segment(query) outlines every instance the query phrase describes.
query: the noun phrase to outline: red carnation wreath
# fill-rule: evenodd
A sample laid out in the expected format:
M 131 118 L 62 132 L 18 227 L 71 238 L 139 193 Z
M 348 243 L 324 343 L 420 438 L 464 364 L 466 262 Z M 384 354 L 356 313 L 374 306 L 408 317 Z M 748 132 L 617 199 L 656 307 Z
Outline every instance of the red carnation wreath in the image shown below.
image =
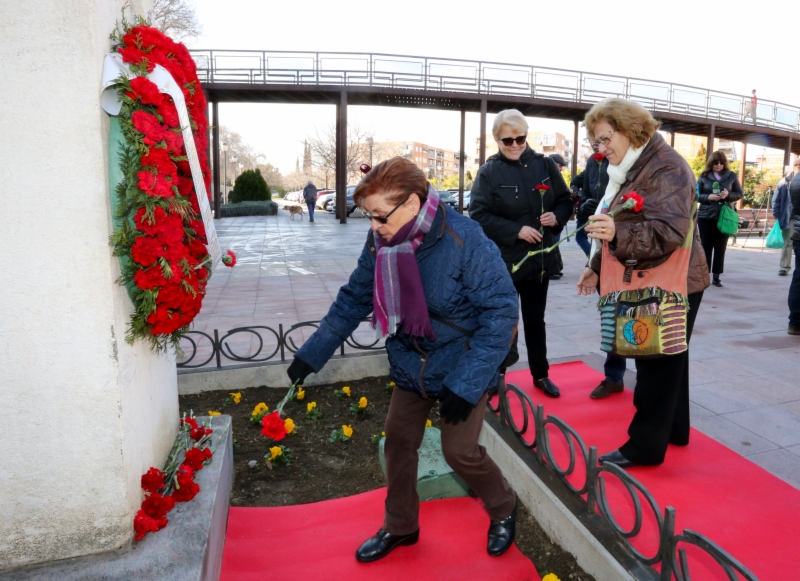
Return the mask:
M 210 174 L 207 155 L 208 137 L 207 103 L 200 87 L 195 64 L 185 46 L 142 22 L 131 27 L 124 20 L 112 34 L 113 48 L 129 66 L 135 78 L 118 78 L 117 91 L 121 104 L 119 120 L 124 140 L 120 155 L 123 180 L 117 187 L 119 227 L 111 238 L 114 254 L 121 257 L 122 273 L 119 282 L 128 287 L 135 307 L 126 339 L 130 344 L 138 338 L 148 340 L 154 350 L 161 351 L 170 342 L 177 348 L 181 337 L 200 310 L 210 272 L 206 237 L 176 108 L 171 97 L 160 92 L 157 86 L 145 77 L 157 64 L 167 70 L 182 89 L 189 115 L 198 158 L 207 191 L 210 187 Z

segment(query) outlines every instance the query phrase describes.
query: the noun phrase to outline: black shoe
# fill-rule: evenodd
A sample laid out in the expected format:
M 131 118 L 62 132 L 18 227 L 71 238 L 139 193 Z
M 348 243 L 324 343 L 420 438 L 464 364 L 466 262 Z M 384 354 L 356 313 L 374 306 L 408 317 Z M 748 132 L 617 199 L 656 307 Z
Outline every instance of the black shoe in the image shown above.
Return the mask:
M 534 379 L 534 386 L 539 389 L 543 390 L 545 394 L 550 397 L 556 398 L 560 396 L 560 392 L 558 387 L 548 378 L 541 379 Z
M 558 280 L 562 278 L 563 274 L 564 273 L 558 273 L 550 276 L 550 279 L 553 280 Z
M 786 269 L 782 269 L 780 270 L 779 271 L 779 276 L 786 276 L 788 275 L 788 271 Z
M 715 287 L 717 287 L 722 288 L 723 286 L 719 278 L 720 277 L 714 277 L 712 283 Z
M 590 397 L 593 399 L 602 399 L 608 397 L 613 394 L 622 392 L 625 386 L 621 383 L 614 383 L 605 379 L 591 392 Z
M 636 464 L 623 456 L 619 450 L 616 450 L 607 454 L 600 456 L 598 460 L 601 465 L 606 462 L 617 465 L 622 468 L 636 466 Z
M 787 332 L 790 335 L 800 335 L 800 327 L 795 327 L 789 326 Z
M 376 535 L 370 538 L 363 543 L 356 552 L 356 559 L 361 562 L 370 562 L 378 560 L 386 556 L 396 547 L 417 544 L 419 537 L 419 530 L 408 535 L 399 536 L 390 534 L 381 528 Z
M 510 548 L 514 541 L 516 529 L 517 505 L 516 503 L 510 516 L 505 519 L 498 521 L 491 521 L 488 533 L 487 551 L 490 556 L 500 556 Z

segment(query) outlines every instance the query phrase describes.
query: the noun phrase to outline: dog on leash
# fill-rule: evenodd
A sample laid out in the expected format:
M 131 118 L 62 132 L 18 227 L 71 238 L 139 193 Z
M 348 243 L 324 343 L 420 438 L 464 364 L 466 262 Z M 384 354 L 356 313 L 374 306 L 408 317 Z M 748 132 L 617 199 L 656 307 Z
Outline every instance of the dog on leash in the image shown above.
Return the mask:
M 292 206 L 286 206 L 285 208 L 290 214 L 289 219 L 293 220 L 296 215 L 299 215 L 302 221 L 304 215 L 304 211 L 303 207 L 298 205 Z

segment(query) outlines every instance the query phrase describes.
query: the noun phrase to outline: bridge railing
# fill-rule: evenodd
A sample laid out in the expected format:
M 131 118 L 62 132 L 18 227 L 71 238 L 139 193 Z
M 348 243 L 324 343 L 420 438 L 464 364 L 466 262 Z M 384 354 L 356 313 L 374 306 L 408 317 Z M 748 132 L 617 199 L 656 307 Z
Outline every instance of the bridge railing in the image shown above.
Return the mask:
M 750 97 L 708 89 L 659 81 L 527 65 L 377 53 L 344 53 L 233 50 L 191 50 L 201 82 L 205 84 L 226 83 L 261 85 L 327 85 L 361 87 L 380 87 L 499 96 L 517 96 L 592 104 L 611 96 L 633 99 L 652 110 L 734 122 L 754 122 L 746 113 Z M 754 125 L 800 132 L 800 107 L 759 98 Z

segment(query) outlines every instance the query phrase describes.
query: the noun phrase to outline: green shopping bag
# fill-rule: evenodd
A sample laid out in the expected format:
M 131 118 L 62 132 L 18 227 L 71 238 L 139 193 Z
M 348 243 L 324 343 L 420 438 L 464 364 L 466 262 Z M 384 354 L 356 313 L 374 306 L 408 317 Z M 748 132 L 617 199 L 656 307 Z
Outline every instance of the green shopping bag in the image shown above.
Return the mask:
M 766 239 L 766 247 L 773 249 L 782 249 L 784 245 L 784 241 L 782 233 L 779 222 L 776 222 L 768 235 Z

